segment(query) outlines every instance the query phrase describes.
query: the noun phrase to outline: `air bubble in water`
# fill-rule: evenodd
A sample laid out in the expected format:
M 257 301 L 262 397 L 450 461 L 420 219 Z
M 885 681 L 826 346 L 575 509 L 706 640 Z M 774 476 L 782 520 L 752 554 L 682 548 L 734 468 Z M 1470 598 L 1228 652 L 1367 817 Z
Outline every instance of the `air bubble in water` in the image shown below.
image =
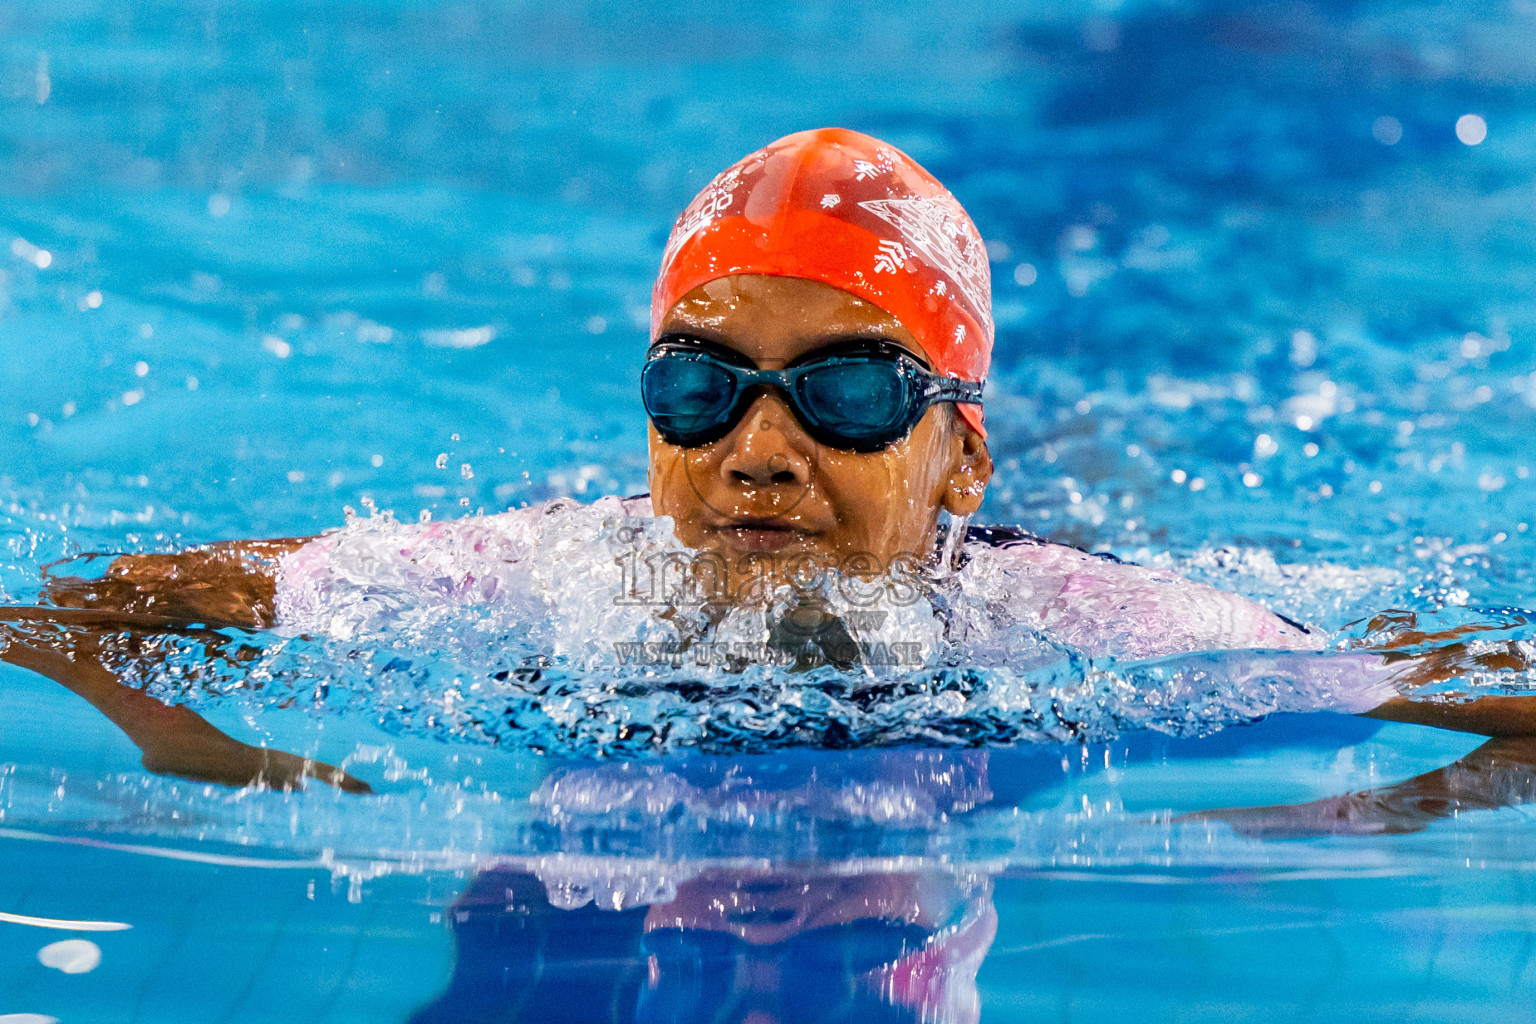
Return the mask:
M 473 478 L 474 474 L 470 463 L 462 463 L 460 469 L 461 477 L 466 480 Z
M 437 457 L 435 461 L 436 468 L 445 470 L 449 457 L 447 453 L 440 453 Z
M 450 435 L 451 441 L 457 442 L 461 439 L 459 433 L 454 433 Z

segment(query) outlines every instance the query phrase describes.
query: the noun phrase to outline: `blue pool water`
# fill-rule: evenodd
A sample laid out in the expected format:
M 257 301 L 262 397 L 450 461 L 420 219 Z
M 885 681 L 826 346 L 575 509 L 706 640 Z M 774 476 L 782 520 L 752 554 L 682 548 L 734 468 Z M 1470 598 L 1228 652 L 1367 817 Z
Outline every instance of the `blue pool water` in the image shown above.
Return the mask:
M 981 518 L 1192 575 L 1350 640 L 1389 607 L 1441 626 L 1496 619 L 1525 643 L 1536 529 L 1536 302 L 1536 7 L 1529 3 L 1225 2 L 661 4 L 0 3 L 0 602 L 36 601 L 45 564 L 91 551 L 166 551 L 212 539 L 308 535 L 376 510 L 446 519 L 570 494 L 584 501 L 645 490 L 644 421 L 634 392 L 653 272 L 674 214 L 717 169 L 787 131 L 834 123 L 885 137 L 927 165 L 967 205 L 990 244 L 999 339 L 987 407 L 997 473 Z M 998 927 L 976 979 L 983 1021 L 1526 1020 L 1536 983 L 1530 884 L 1536 833 L 1518 805 L 1425 820 L 1407 834 L 1247 835 L 1185 813 L 1322 799 L 1436 770 L 1475 749 L 1476 737 L 1326 714 L 1279 714 L 1220 698 L 1191 730 L 1105 713 L 1083 744 L 1022 727 L 1008 746 L 905 745 L 856 751 L 744 740 L 734 756 L 674 746 L 644 759 L 571 731 L 530 742 L 435 712 L 446 679 L 489 667 L 441 634 L 419 630 L 349 650 L 258 636 L 255 662 L 194 686 L 169 673 L 143 680 L 239 739 L 343 763 L 377 795 L 225 789 L 146 773 L 130 741 L 74 695 L 16 667 L 0 674 L 0 1022 L 596 1020 L 582 994 L 633 1020 L 638 914 L 677 891 L 933 892 Z M 1532 681 L 1509 671 L 1472 683 L 1518 693 Z M 602 690 L 603 678 L 574 674 L 576 699 Z

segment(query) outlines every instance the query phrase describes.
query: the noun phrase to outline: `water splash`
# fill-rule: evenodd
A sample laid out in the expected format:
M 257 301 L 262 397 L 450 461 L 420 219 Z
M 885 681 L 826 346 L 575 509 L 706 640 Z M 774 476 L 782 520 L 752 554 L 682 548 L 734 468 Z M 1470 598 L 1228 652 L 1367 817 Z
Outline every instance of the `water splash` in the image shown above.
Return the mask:
M 377 725 L 396 734 L 565 755 L 631 757 L 684 751 L 753 752 L 808 745 L 825 747 L 1097 742 L 1142 729 L 1180 736 L 1205 734 L 1281 711 L 1357 710 L 1368 663 L 1350 655 L 1224 651 L 1138 662 L 1095 657 L 1031 626 L 1013 580 L 976 552 L 961 572 L 930 581 L 914 576 L 880 587 L 830 574 L 807 588 L 780 587 L 755 604 L 720 608 L 669 570 L 689 554 L 674 538 L 669 520 L 629 516 L 617 500 L 590 505 L 559 502 L 523 516 L 464 521 L 453 531 L 399 523 L 386 513 L 358 519 L 328 538 L 325 575 L 287 590 L 285 637 L 256 638 L 241 633 L 136 639 L 119 653 L 118 669 L 161 699 L 202 708 L 297 708 Z M 637 567 L 662 574 L 663 584 L 641 586 Z M 301 558 L 284 572 L 309 572 Z

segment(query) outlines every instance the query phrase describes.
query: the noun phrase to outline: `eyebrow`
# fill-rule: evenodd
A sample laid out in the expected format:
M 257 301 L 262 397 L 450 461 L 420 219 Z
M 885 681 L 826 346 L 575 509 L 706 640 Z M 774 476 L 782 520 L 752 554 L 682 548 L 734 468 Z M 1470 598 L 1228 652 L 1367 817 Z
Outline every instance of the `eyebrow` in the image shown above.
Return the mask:
M 648 350 L 652 351 L 663 345 L 682 345 L 712 352 L 730 361 L 755 367 L 755 361 L 744 353 L 732 347 L 714 331 L 667 331 L 657 337 Z

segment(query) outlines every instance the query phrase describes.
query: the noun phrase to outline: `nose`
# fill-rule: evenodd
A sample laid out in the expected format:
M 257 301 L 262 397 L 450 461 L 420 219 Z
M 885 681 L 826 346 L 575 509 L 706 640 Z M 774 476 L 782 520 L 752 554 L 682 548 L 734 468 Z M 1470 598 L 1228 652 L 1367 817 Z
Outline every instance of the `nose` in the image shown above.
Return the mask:
M 725 452 L 720 464 L 720 473 L 728 484 L 747 487 L 805 487 L 810 483 L 814 468 L 813 456 L 814 446 L 780 396 L 772 391 L 758 396 L 732 432 L 723 441 Z

